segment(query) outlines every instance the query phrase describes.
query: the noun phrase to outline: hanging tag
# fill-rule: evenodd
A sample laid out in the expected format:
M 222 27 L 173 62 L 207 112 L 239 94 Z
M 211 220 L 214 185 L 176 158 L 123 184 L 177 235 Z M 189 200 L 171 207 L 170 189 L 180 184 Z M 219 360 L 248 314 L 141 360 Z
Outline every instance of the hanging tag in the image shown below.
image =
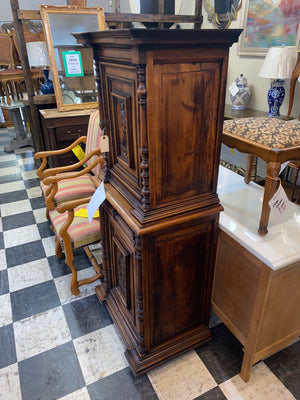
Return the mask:
M 234 149 L 232 148 L 230 148 L 232 155 L 234 155 Z
M 235 82 L 234 82 L 230 85 L 229 90 L 232 96 L 234 96 L 238 93 L 239 89 Z
M 108 136 L 104 135 L 103 134 L 100 138 L 100 148 L 102 153 L 109 152 L 109 140 Z
M 89 223 L 91 223 L 93 217 L 95 213 L 98 209 L 102 203 L 106 198 L 104 184 L 102 181 L 99 187 L 98 187 L 90 200 L 87 206 L 87 210 Z
M 268 203 L 272 211 L 273 210 L 276 216 L 282 216 L 287 210 L 289 205 L 289 201 L 287 196 L 280 182 L 280 185 L 278 189 L 275 193 L 274 195 Z
M 81 147 L 82 146 L 78 145 L 76 146 L 72 149 L 72 150 L 74 154 L 75 154 L 79 161 L 80 161 L 85 157 L 85 153 Z
M 281 168 L 279 174 L 280 175 L 288 164 L 289 164 L 290 161 L 288 161 L 284 162 L 282 165 L 281 163 Z

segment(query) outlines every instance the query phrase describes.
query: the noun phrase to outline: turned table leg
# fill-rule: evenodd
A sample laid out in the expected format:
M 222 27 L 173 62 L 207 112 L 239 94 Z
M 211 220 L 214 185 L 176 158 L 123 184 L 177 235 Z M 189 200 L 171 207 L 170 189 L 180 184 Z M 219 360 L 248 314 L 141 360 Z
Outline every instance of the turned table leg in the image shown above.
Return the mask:
M 269 201 L 273 196 L 277 189 L 278 179 L 280 171 L 281 163 L 271 162 L 267 166 L 266 183 L 265 184 L 263 202 L 261 215 L 258 233 L 263 236 L 267 234 L 268 232 L 267 228 L 270 214 L 270 208 L 268 204 Z

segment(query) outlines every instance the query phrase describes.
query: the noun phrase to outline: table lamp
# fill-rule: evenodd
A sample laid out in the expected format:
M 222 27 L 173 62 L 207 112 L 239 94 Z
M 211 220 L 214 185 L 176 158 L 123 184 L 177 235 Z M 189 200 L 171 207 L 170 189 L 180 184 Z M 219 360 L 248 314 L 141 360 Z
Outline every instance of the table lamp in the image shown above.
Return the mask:
M 272 47 L 269 49 L 259 73 L 259 77 L 270 78 L 271 80 L 271 85 L 268 94 L 268 99 L 269 111 L 267 115 L 270 117 L 279 117 L 280 115 L 279 110 L 283 102 L 285 96 L 284 79 L 290 78 L 296 63 L 297 55 L 296 47 L 283 45 L 279 47 Z
M 49 78 L 49 61 L 46 43 L 42 41 L 35 42 L 30 42 L 26 43 L 27 52 L 28 56 L 29 64 L 31 68 L 33 67 L 42 68 L 44 76 L 44 82 L 40 88 L 43 94 L 50 94 L 54 93 L 53 83 Z

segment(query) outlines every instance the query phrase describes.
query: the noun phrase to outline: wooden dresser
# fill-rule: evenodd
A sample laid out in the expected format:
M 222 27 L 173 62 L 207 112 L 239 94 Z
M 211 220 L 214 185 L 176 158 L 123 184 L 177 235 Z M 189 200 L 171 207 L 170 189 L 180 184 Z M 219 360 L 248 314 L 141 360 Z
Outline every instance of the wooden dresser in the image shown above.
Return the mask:
M 92 46 L 94 50 L 96 80 L 98 84 L 101 125 L 110 141 L 110 151 L 106 157 L 106 166 L 103 173 L 107 199 L 101 207 L 100 213 L 102 232 L 104 283 L 96 289 L 101 302 L 106 300 L 109 311 L 125 343 L 127 359 L 132 370 L 136 375 L 143 373 L 182 353 L 194 348 L 211 339 L 208 324 L 219 213 L 222 209 L 216 191 L 221 140 L 229 47 L 238 39 L 241 30 L 175 30 L 134 29 L 75 34 L 78 41 Z
M 75 141 L 78 137 L 86 135 L 89 121 L 90 111 L 88 110 L 78 110 L 74 111 L 60 112 L 56 109 L 44 109 L 39 111 L 41 117 L 43 138 L 45 145 L 45 150 L 58 150 L 66 147 Z M 75 155 L 71 152 L 59 156 L 49 157 L 49 167 L 57 167 L 72 164 L 78 161 Z

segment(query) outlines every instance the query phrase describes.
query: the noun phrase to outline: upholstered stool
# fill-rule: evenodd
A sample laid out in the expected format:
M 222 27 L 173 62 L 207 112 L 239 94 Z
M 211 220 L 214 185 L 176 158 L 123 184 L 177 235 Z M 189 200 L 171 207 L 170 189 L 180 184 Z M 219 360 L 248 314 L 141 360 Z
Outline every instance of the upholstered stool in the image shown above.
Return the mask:
M 257 156 L 263 159 L 267 164 L 267 171 L 264 194 L 262 209 L 258 233 L 261 235 L 266 235 L 270 212 L 269 201 L 273 196 L 277 188 L 279 174 L 282 163 L 292 160 L 300 160 L 300 125 L 292 122 L 287 122 L 277 118 L 261 117 L 255 117 L 251 118 L 243 118 L 224 121 L 223 130 L 222 142 L 231 148 L 235 148 L 241 152 L 252 155 L 248 159 L 247 170 L 244 182 L 249 183 L 251 174 L 251 165 L 253 160 L 253 156 Z

